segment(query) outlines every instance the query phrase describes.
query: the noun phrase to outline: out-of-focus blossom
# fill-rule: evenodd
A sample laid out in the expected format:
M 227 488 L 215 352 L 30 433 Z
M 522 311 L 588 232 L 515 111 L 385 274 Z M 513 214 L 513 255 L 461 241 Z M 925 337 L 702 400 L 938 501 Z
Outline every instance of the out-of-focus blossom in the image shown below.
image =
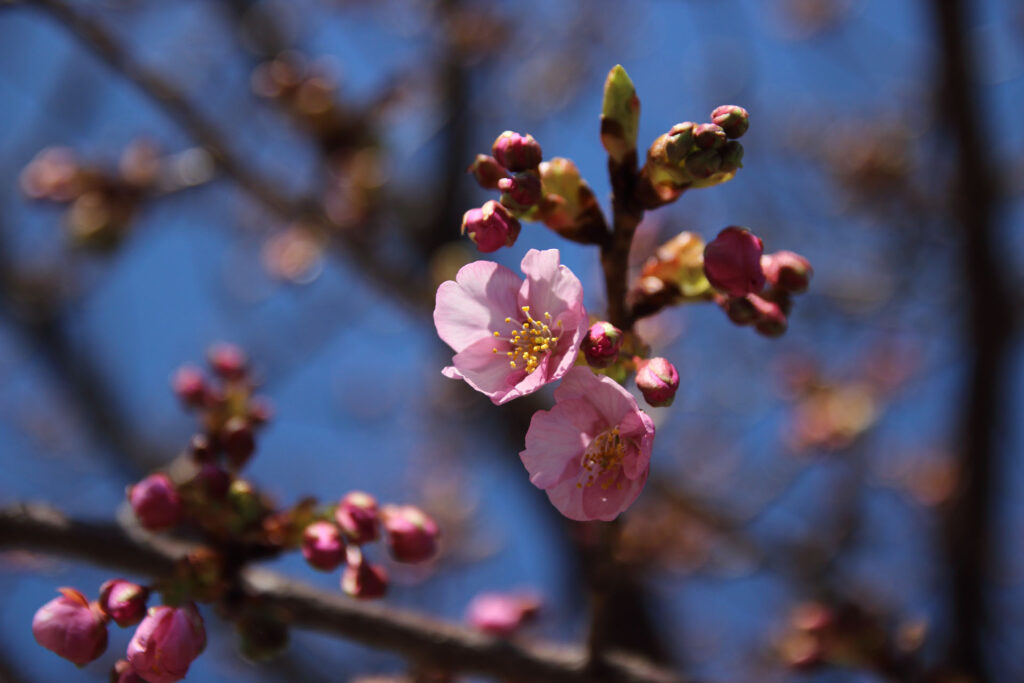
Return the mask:
M 133 668 L 149 683 L 174 683 L 185 677 L 191 664 L 205 648 L 206 636 L 203 620 L 194 604 L 188 603 L 179 607 L 161 606 L 151 608 L 137 629 L 128 646 L 127 657 Z
M 98 607 L 90 604 L 83 594 L 76 590 L 67 587 L 59 589 L 61 596 L 52 600 L 43 606 L 35 613 L 32 624 L 33 635 L 39 644 L 60 656 L 80 666 L 84 665 L 98 658 L 106 650 L 108 638 L 106 619 Z
M 515 632 L 530 618 L 536 614 L 540 607 L 540 600 L 534 595 L 524 594 L 488 592 L 476 595 L 467 607 L 466 619 L 469 623 L 483 631 L 496 635 L 507 636 Z

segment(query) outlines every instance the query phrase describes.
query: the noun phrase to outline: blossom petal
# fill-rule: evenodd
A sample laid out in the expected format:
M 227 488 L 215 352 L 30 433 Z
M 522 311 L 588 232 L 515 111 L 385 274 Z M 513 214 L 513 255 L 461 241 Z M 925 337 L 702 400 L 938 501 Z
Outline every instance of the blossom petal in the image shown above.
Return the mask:
M 453 357 L 453 372 L 444 374 L 451 377 L 456 373 L 475 389 L 486 395 L 496 404 L 501 404 L 519 395 L 515 390 L 516 383 L 523 374 L 522 370 L 514 371 L 510 369 L 507 357 L 503 354 L 493 353 L 494 344 L 492 338 L 488 337 L 475 342 Z
M 539 488 L 546 489 L 554 486 L 578 472 L 583 453 L 592 440 L 595 428 L 600 429 L 600 416 L 588 402 L 581 400 L 558 403 L 551 411 L 540 411 L 534 414 L 526 438 L 526 449 L 520 453 L 521 460 L 530 474 L 530 481 Z
M 440 338 L 458 353 L 483 337 L 490 336 L 493 331 L 506 329 L 507 325 L 503 320 L 517 309 L 518 295 L 522 280 L 508 268 L 490 261 L 477 261 L 461 267 L 454 281 L 446 281 L 437 289 L 434 321 Z
M 638 479 L 628 479 L 624 471 L 620 471 L 618 477 L 611 481 L 603 481 L 590 486 L 584 486 L 582 490 L 582 506 L 583 512 L 587 519 L 594 519 L 604 521 L 614 520 L 623 511 L 636 500 L 646 482 L 650 467 L 645 467 Z
M 524 257 L 521 263 L 521 268 L 526 277 L 521 289 L 521 298 L 536 311 L 550 313 L 555 320 L 568 310 L 580 315 L 583 310 L 583 288 L 579 280 L 568 267 L 560 264 L 560 255 L 557 249 L 540 251 L 532 248 Z

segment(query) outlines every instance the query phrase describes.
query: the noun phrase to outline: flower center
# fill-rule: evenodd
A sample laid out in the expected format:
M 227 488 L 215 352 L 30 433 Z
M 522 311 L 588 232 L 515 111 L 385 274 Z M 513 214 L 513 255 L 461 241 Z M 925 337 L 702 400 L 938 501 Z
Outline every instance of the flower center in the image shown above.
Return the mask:
M 612 484 L 625 458 L 625 444 L 620 436 L 619 427 L 617 426 L 603 432 L 592 441 L 585 451 L 582 457 L 582 466 L 587 473 L 587 479 L 585 483 L 577 482 L 577 488 L 591 487 L 604 476 L 604 481 L 600 481 L 601 488 L 607 490 Z M 622 483 L 618 482 L 615 488 L 622 489 Z
M 543 313 L 543 321 L 534 319 L 531 315 L 529 305 L 521 308 L 526 320 L 519 321 L 506 316 L 505 322 L 513 327 L 509 337 L 503 337 L 499 331 L 492 332 L 495 338 L 510 343 L 511 349 L 507 353 L 511 369 L 519 369 L 522 362 L 524 371 L 529 374 L 536 370 L 540 362 L 557 344 L 559 332 L 553 332 L 549 325 L 552 319 L 548 312 Z M 500 349 L 494 347 L 491 352 L 498 354 Z M 562 323 L 559 319 L 555 328 L 561 328 Z

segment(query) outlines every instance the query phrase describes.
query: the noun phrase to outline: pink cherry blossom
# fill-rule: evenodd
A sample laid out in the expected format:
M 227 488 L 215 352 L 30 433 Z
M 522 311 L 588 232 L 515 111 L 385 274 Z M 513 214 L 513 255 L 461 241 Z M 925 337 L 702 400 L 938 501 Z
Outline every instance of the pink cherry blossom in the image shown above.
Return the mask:
M 611 521 L 635 501 L 647 480 L 655 430 L 653 422 L 639 407 L 635 398 L 609 377 L 597 375 L 581 365 L 570 370 L 554 394 L 556 403 L 552 410 L 534 413 L 526 438 L 526 449 L 519 454 L 534 485 L 546 491 L 553 505 L 568 518 L 581 521 L 594 520 Z
M 561 264 L 558 250 L 531 250 L 522 259 L 521 268 L 527 278 L 521 279 L 509 269 L 494 262 L 476 261 L 461 268 L 455 280 L 442 283 L 437 292 L 434 319 L 439 336 L 456 352 L 451 365 L 443 370 L 444 376 L 463 380 L 499 405 L 536 391 L 542 386 L 563 377 L 573 365 L 588 324 L 581 282 L 567 267 Z
M 127 658 L 133 668 L 149 683 L 174 683 L 184 678 L 192 662 L 205 649 L 206 637 L 203 619 L 193 603 L 187 603 L 179 607 L 163 606 L 152 607 L 137 629 L 127 648 Z

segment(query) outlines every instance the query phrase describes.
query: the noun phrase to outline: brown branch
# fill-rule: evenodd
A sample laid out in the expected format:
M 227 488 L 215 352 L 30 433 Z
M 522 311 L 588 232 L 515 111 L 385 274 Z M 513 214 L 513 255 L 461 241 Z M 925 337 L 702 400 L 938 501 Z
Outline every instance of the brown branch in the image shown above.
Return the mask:
M 1006 365 L 1012 327 L 1010 297 L 994 249 L 996 188 L 988 155 L 988 141 L 981 138 L 978 95 L 971 67 L 972 57 L 970 22 L 963 0 L 936 0 L 928 5 L 933 12 L 940 85 L 939 113 L 956 145 L 953 215 L 962 234 L 966 293 L 967 331 L 966 350 L 969 355 L 969 373 L 957 406 L 963 411 L 959 437 L 961 486 L 949 509 L 946 524 L 946 548 L 950 572 L 953 631 L 949 643 L 951 664 L 975 680 L 992 680 L 984 652 L 991 644 L 988 632 L 992 624 L 987 583 L 994 537 L 993 509 L 1002 475 L 998 436 L 1005 425 Z
M 492 637 L 467 627 L 380 604 L 360 602 L 314 588 L 261 568 L 247 568 L 240 573 L 240 588 L 244 596 L 273 611 L 279 610 L 295 626 L 335 635 L 370 646 L 402 654 L 413 661 L 452 671 L 474 672 L 496 677 L 538 681 L 590 681 L 584 650 L 578 647 L 514 642 Z M 134 532 L 112 523 L 69 519 L 52 507 L 41 505 L 16 505 L 0 510 L 0 548 L 30 550 L 65 557 L 70 557 L 127 572 L 156 578 L 171 576 L 176 561 L 188 552 L 190 545 L 169 538 Z M 605 655 L 604 681 L 675 682 L 685 680 L 674 673 L 624 655 L 611 653 Z

